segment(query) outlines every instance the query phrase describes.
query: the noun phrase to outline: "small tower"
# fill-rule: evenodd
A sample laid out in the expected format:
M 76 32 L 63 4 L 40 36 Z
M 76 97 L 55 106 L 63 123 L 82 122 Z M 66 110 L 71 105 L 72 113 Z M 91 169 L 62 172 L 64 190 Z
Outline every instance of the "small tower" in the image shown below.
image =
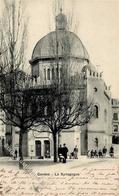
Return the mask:
M 62 8 L 60 8 L 60 15 L 59 13 L 56 17 L 56 30 L 67 30 L 67 20 L 66 16 L 62 13 Z

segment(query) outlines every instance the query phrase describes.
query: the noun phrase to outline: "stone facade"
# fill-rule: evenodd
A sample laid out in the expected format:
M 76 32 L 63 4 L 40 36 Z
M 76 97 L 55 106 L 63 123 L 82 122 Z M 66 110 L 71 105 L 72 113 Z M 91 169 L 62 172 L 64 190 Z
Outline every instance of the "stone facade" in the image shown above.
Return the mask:
M 70 72 L 72 76 L 76 76 L 77 73 L 81 73 L 85 75 L 86 89 L 86 97 L 87 101 L 89 100 L 93 103 L 95 111 L 94 116 L 89 123 L 81 127 L 75 127 L 71 129 L 66 131 L 62 130 L 58 138 L 58 145 L 61 144 L 66 143 L 69 150 L 68 154 L 70 155 L 76 145 L 79 150 L 79 155 L 87 154 L 87 150 L 96 149 L 101 149 L 105 146 L 109 149 L 112 143 L 112 114 L 111 95 L 109 87 L 107 87 L 102 77 L 102 73 L 99 73 L 94 65 L 91 64 L 89 56 L 87 51 L 83 44 L 76 34 L 68 31 L 67 26 L 66 16 L 61 13 L 56 17 L 56 30 L 48 34 L 38 41 L 38 42 L 34 48 L 31 60 L 30 61 L 32 74 L 35 79 L 33 82 L 33 86 L 46 86 L 51 84 L 54 78 L 54 76 L 60 79 L 62 66 L 62 58 L 64 58 L 64 55 L 69 56 L 69 60 L 66 65 Z M 31 130 L 24 136 L 23 147 L 24 156 L 44 158 L 49 158 L 53 156 L 53 141 L 51 133 L 50 134 L 48 129 L 44 134 L 43 132 L 39 133 Z M 14 132 L 13 147 L 18 149 L 18 136 L 15 135 L 19 133 Z M 58 62 L 59 70 L 57 70 L 56 57 L 58 58 Z M 45 128 L 40 126 L 36 129 L 40 130 Z M 115 127 L 118 124 L 114 124 Z
M 69 155 L 77 144 L 79 150 L 79 154 L 87 154 L 87 149 L 96 149 L 94 148 L 102 149 L 105 145 L 108 149 L 113 141 L 111 136 L 112 130 L 111 118 L 112 120 L 111 98 L 111 94 L 102 77 L 102 74 L 97 72 L 96 67 L 91 64 L 88 53 L 86 49 L 77 35 L 68 31 L 66 26 L 64 25 L 66 21 L 66 17 L 61 12 L 56 18 L 56 31 L 51 32 L 40 40 L 38 42 L 34 48 L 31 61 L 30 61 L 32 73 L 36 78 L 36 84 L 45 85 L 50 85 L 53 79 L 53 74 L 57 75 L 60 79 L 60 71 L 57 73 L 56 61 L 54 57 L 56 55 L 56 37 L 58 42 L 58 59 L 59 71 L 62 67 L 62 49 L 64 46 L 64 53 L 66 48 L 65 48 L 69 43 L 70 52 L 65 54 L 70 57 L 70 64 L 69 68 L 72 75 L 74 75 L 81 72 L 85 75 L 86 79 L 87 91 L 87 99 L 93 102 L 95 109 L 95 115 L 92 119 L 90 123 L 82 127 L 75 127 L 69 130 L 65 131 L 63 130 L 59 137 L 59 144 L 67 143 L 66 144 L 69 150 Z M 36 147 L 39 140 L 40 155 L 44 157 L 45 148 L 44 141 L 49 139 L 50 144 L 49 149 L 51 157 L 53 154 L 53 148 L 52 135 L 47 135 L 49 134 L 44 135 L 44 133 L 39 133 L 35 138 L 30 131 L 29 136 L 28 145 L 29 150 L 28 152 L 29 156 L 36 156 Z M 66 63 L 69 64 L 69 62 Z
M 101 73 L 98 73 L 96 69 L 94 69 L 94 67 L 90 65 L 90 70 L 88 66 L 87 73 L 87 99 L 91 99 L 94 105 L 95 109 L 95 116 L 91 119 L 90 124 L 89 122 L 87 126 L 88 132 L 88 149 L 91 149 L 95 147 L 99 149 L 102 149 L 104 145 L 105 146 L 109 149 L 110 146 L 112 141 L 111 135 L 112 133 L 112 117 L 111 98 L 111 93 L 109 87 L 107 87 L 102 77 Z M 96 139 L 98 143 L 97 145 L 96 143 Z
M 112 140 L 113 144 L 119 144 L 119 99 L 112 99 Z

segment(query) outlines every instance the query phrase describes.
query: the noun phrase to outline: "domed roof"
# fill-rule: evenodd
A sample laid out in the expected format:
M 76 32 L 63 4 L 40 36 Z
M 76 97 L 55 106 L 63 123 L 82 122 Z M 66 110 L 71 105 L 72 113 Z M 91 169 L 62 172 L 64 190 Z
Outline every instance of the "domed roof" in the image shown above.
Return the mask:
M 97 71 L 95 66 L 90 62 L 88 62 L 90 63 L 86 65 L 82 68 L 82 72 L 85 72 L 87 70 L 96 72 Z
M 65 56 L 77 58 L 87 60 L 89 61 L 89 56 L 87 51 L 83 44 L 76 34 L 67 30 L 67 17 L 62 13 L 62 9 L 60 9 L 60 13 L 56 16 L 55 21 L 56 19 L 56 31 L 53 31 L 49 33 L 37 42 L 32 54 L 32 59 L 30 62 L 31 64 L 37 60 L 48 58 L 62 57 Z
M 89 60 L 89 56 L 87 51 L 80 39 L 79 39 L 77 35 L 72 32 L 64 30 L 58 30 L 49 33 L 37 42 L 37 43 L 33 51 L 32 56 L 32 62 L 37 59 L 54 57 L 58 55 L 59 56 L 67 55 L 68 56 L 75 57 L 83 59 L 85 59 Z

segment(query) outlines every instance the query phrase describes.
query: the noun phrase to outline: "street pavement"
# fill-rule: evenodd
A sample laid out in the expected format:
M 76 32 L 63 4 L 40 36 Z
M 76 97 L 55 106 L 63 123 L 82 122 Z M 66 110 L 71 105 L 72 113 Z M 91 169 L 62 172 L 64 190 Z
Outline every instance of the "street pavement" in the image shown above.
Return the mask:
M 71 195 L 82 196 L 99 196 L 103 195 L 108 196 L 115 196 L 119 195 L 119 177 L 118 179 L 119 171 L 119 157 L 109 158 L 111 157 L 101 158 L 89 158 L 85 156 L 80 156 L 79 159 L 67 159 L 67 163 L 54 163 L 52 159 L 41 160 L 39 159 L 25 159 L 25 162 L 28 167 L 27 170 L 19 170 L 18 164 L 18 160 L 13 160 L 8 157 L 0 157 L 0 169 L 1 191 L 2 195 L 9 196 L 25 196 L 29 195 L 38 196 L 67 196 Z
M 119 157 L 117 156 L 113 158 L 108 157 L 104 158 L 89 158 L 85 156 L 81 156 L 77 159 L 67 159 L 67 163 L 55 163 L 54 164 L 53 159 L 35 159 L 25 158 L 24 160 L 27 165 L 31 168 L 33 169 L 35 168 L 39 168 L 39 167 L 43 169 L 44 170 L 49 168 L 50 170 L 59 169 L 78 169 L 80 167 L 89 167 L 94 165 L 95 166 L 101 164 L 99 165 L 106 164 L 118 164 L 119 166 Z M 0 168 L 6 167 L 11 168 L 18 168 L 18 163 L 19 163 L 18 159 L 16 160 L 14 160 L 10 157 L 0 157 Z

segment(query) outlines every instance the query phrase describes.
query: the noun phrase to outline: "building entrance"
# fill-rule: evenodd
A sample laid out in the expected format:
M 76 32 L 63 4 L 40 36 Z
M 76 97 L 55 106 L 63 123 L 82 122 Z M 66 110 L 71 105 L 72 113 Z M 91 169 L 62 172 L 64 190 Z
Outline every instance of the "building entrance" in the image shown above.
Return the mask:
M 50 158 L 50 141 L 49 140 L 45 140 L 44 143 L 44 154 L 45 158 Z
M 41 157 L 41 141 L 38 140 L 36 141 L 35 142 L 36 155 L 37 157 Z
M 119 144 L 119 136 L 113 135 L 112 139 L 112 143 L 115 144 Z

